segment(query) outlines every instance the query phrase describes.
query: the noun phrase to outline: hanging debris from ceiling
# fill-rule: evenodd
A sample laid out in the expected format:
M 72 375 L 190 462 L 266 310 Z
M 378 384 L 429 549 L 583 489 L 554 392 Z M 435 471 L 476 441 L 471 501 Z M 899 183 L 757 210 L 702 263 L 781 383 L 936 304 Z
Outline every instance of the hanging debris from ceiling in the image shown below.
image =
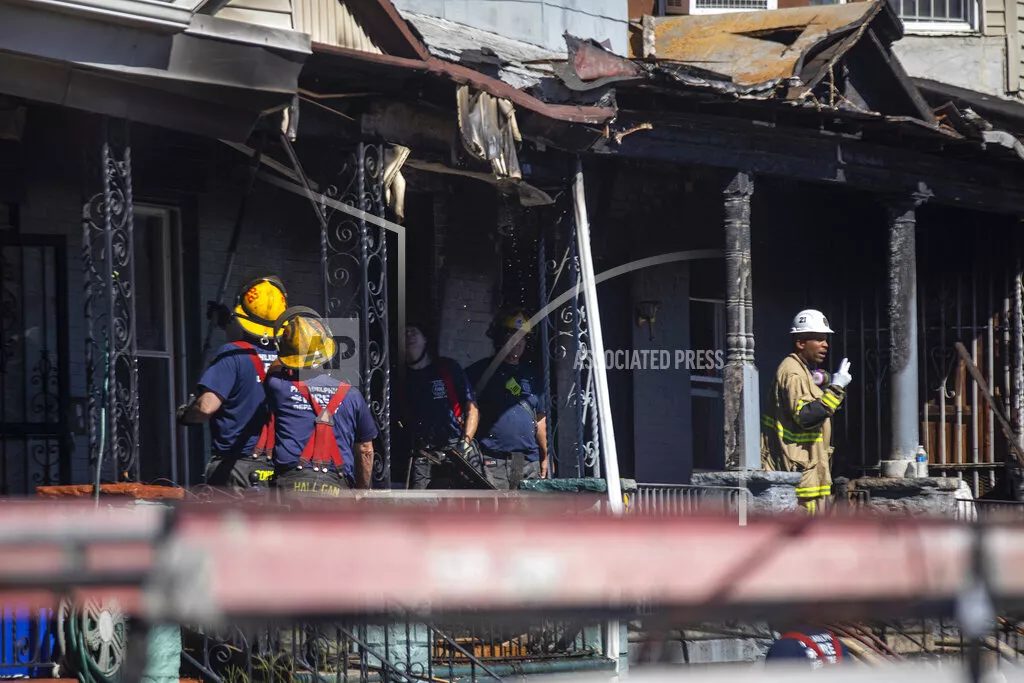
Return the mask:
M 397 223 L 404 224 L 405 212 L 405 196 L 406 182 L 401 170 L 411 153 L 410 148 L 396 144 L 388 146 L 385 150 L 385 166 L 383 178 L 383 183 L 385 190 L 385 198 L 388 205 L 392 210 Z
M 463 145 L 469 154 L 478 159 L 490 163 L 495 177 L 521 180 L 522 174 L 518 159 L 517 144 L 522 142 L 513 105 L 507 100 L 495 97 L 488 93 L 472 89 L 466 85 L 461 85 L 457 92 L 458 120 Z

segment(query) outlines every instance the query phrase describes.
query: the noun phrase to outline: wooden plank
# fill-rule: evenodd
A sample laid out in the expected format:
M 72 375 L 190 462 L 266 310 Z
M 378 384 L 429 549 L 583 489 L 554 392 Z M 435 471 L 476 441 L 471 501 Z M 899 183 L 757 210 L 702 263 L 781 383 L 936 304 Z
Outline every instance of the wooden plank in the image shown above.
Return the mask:
M 993 30 L 999 31 L 999 27 L 1004 25 L 1005 21 L 1002 16 L 1005 14 L 1005 2 L 1014 2 L 1017 0 L 983 0 L 979 5 L 980 13 L 978 30 L 983 35 L 991 35 Z
M 969 353 L 962 343 L 958 341 L 955 345 L 958 352 L 964 360 L 968 371 L 978 385 L 979 391 L 983 396 L 988 404 L 992 414 L 995 418 L 1008 442 L 1008 446 L 1020 465 L 1024 465 L 1024 455 L 1020 450 L 1018 437 L 1002 412 L 1001 408 L 990 391 L 988 385 L 981 372 L 973 362 Z
M 1023 27 L 1020 25 L 1021 9 L 1020 3 L 1015 0 L 1006 0 L 1005 9 L 1005 29 L 1007 52 L 1007 92 L 1018 92 L 1021 88 L 1021 56 L 1020 49 L 1021 37 L 1020 32 Z
M 229 7 L 258 11 L 282 13 L 287 14 L 291 14 L 291 4 L 290 0 L 230 0 L 226 6 Z
M 292 20 L 290 12 L 285 14 L 273 12 L 267 12 L 244 9 L 233 7 L 226 7 L 216 14 L 221 18 L 274 28 L 278 28 L 292 30 Z
M 644 15 L 655 15 L 656 0 L 628 0 L 628 16 L 630 20 L 639 21 Z

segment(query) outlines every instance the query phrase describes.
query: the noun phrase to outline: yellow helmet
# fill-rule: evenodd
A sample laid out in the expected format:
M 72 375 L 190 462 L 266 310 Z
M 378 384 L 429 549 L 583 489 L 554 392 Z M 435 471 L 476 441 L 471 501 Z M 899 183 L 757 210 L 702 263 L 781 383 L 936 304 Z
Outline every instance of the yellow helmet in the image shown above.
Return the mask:
M 504 314 L 500 314 L 496 322 L 496 327 L 503 330 L 509 330 L 516 332 L 522 330 L 529 334 L 532 330 L 529 317 L 522 309 L 517 309 L 513 312 Z
M 295 369 L 319 368 L 331 360 L 335 354 L 337 347 L 331 331 L 326 323 L 316 311 L 306 307 L 296 306 L 285 311 L 274 324 L 274 337 L 279 359 L 284 366 Z
M 279 279 L 273 276 L 257 278 L 245 285 L 238 294 L 234 315 L 245 332 L 256 337 L 271 337 L 274 333 L 274 322 L 287 310 L 287 295 L 283 285 Z

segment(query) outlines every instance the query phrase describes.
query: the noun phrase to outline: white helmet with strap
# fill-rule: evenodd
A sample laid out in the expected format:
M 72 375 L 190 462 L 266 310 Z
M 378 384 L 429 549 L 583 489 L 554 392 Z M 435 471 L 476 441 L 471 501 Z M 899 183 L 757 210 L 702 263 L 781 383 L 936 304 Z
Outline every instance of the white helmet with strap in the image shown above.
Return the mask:
M 793 320 L 791 334 L 814 333 L 824 333 L 833 334 L 834 332 L 830 327 L 827 319 L 822 312 L 812 309 L 807 309 L 799 312 Z

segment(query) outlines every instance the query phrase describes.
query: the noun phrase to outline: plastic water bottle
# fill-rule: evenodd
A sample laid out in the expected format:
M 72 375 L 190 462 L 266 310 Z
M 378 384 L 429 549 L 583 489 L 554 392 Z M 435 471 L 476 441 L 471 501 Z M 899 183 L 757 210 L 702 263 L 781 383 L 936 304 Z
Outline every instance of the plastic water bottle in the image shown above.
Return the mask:
M 916 473 L 917 477 L 922 478 L 928 477 L 928 456 L 923 446 L 919 445 L 916 455 Z

